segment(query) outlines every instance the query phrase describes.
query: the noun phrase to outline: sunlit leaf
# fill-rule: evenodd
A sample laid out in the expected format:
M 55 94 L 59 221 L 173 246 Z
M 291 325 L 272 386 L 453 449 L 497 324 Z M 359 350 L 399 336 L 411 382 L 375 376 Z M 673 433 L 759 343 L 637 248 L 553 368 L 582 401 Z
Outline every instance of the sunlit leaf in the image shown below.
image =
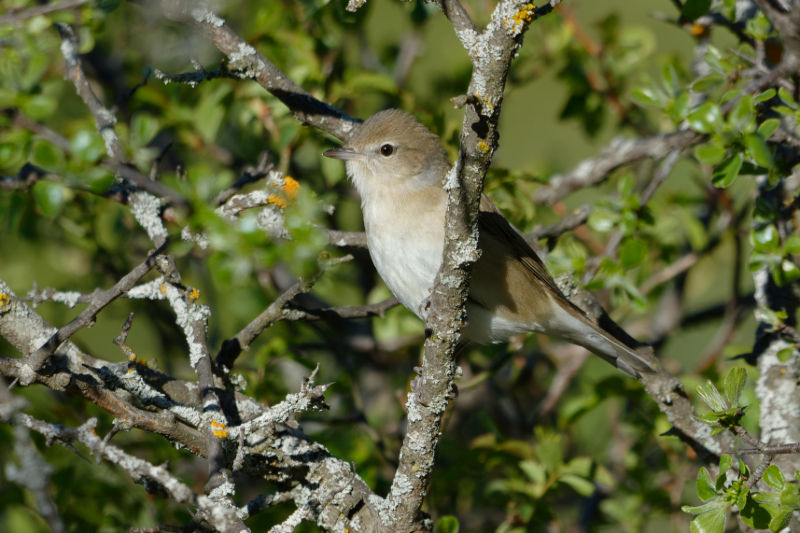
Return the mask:
M 729 187 L 736 179 L 742 167 L 744 156 L 740 153 L 736 153 L 716 166 L 712 174 L 712 184 L 717 187 L 722 188 Z

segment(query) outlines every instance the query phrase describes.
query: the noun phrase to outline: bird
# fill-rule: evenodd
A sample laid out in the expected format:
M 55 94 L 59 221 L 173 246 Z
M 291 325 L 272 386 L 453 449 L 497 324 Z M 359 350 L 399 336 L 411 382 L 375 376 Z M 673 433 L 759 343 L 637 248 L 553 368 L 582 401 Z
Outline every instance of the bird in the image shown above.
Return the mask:
M 360 196 L 368 250 L 376 270 L 398 301 L 424 321 L 427 317 L 434 281 L 442 261 L 445 238 L 445 219 L 447 196 L 443 181 L 451 166 L 441 140 L 409 113 L 395 108 L 376 112 L 357 127 L 345 145 L 324 151 L 323 156 L 344 161 L 347 174 Z M 655 371 L 654 365 L 634 349 L 593 322 L 584 312 L 565 297 L 536 253 L 485 194 L 481 198 L 478 217 L 478 246 L 480 254 L 472 269 L 469 294 L 466 304 L 467 319 L 461 338 L 481 344 L 502 342 L 519 333 L 539 332 L 583 346 L 634 378 Z

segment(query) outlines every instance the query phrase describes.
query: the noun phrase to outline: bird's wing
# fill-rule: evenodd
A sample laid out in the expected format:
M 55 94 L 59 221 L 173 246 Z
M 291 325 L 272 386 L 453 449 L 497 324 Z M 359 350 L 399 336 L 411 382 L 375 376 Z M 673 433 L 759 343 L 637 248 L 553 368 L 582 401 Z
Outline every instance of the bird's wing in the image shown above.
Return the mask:
M 527 273 L 535 278 L 555 296 L 566 301 L 570 306 L 575 307 L 564 296 L 536 253 L 517 230 L 510 224 L 486 195 L 482 195 L 481 199 L 478 223 L 480 239 L 479 245 L 483 251 L 483 255 L 474 268 L 474 275 L 483 275 L 483 261 L 488 271 L 487 275 L 497 276 L 499 273 L 490 254 L 497 256 L 508 256 L 517 258 L 524 266 Z

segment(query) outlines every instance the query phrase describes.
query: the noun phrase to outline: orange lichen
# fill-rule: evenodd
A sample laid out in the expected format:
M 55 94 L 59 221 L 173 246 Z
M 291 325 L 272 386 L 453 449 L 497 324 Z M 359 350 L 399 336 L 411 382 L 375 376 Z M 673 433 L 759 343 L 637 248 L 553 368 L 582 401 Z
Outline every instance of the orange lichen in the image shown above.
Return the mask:
M 8 294 L 4 293 L 0 293 L 0 312 L 4 313 L 9 311 L 10 297 Z
M 299 182 L 290 176 L 285 176 L 284 183 L 282 188 L 288 198 L 293 199 L 297 194 L 300 187 Z
M 530 23 L 535 18 L 535 5 L 532 3 L 527 3 L 518 11 L 513 15 L 511 21 L 505 20 L 506 25 L 511 25 L 513 30 L 518 30 Z
M 195 288 L 191 288 L 188 295 L 189 299 L 193 300 L 197 300 L 199 297 L 199 290 Z
M 224 438 L 228 436 L 228 431 L 226 428 L 226 424 L 222 422 L 218 422 L 215 420 L 211 421 L 212 430 L 212 434 L 218 438 Z
M 477 144 L 477 146 L 478 150 L 483 153 L 487 153 L 490 149 L 489 145 L 485 142 L 480 140 Z
M 696 23 L 693 23 L 690 27 L 689 32 L 690 30 L 691 35 L 695 37 L 704 37 L 709 35 L 710 31 L 708 26 Z
M 166 296 L 167 292 L 167 287 L 165 284 L 161 284 L 159 288 L 160 291 L 162 295 Z
M 275 205 L 283 209 L 288 205 L 287 199 L 283 197 L 275 194 L 270 194 L 267 199 L 267 203 Z

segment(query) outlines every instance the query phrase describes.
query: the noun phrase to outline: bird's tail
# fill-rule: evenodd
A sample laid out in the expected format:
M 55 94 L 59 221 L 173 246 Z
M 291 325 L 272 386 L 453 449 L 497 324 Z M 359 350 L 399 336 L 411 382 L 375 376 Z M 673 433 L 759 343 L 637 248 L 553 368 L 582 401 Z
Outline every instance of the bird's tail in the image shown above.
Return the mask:
M 643 375 L 658 372 L 657 361 L 648 347 L 632 348 L 616 337 L 590 320 L 584 313 L 576 308 L 568 311 L 561 306 L 562 311 L 572 316 L 565 320 L 556 320 L 556 324 L 550 324 L 557 331 L 557 335 L 565 340 L 584 347 L 604 359 L 630 376 L 637 378 Z

